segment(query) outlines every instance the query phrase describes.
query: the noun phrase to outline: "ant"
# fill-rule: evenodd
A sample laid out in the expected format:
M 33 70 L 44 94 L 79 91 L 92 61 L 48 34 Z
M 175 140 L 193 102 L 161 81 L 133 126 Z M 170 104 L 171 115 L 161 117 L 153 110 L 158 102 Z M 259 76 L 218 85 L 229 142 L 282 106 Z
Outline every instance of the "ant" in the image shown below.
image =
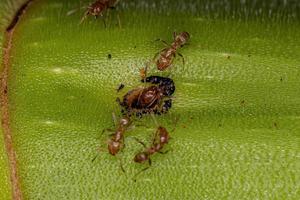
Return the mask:
M 124 117 L 120 119 L 115 132 L 110 136 L 113 136 L 109 139 L 108 144 L 108 149 L 110 154 L 114 156 L 124 147 L 124 134 L 127 129 L 128 129 L 131 124 L 131 122 L 130 118 L 126 117 Z
M 104 12 L 109 9 L 115 9 L 115 7 L 114 7 L 118 2 L 120 0 L 97 0 L 93 3 L 92 3 L 88 6 L 86 11 L 80 22 L 80 24 L 90 15 L 95 16 L 95 18 L 99 18 L 97 17 L 100 16 L 102 17 Z M 106 25 L 105 21 L 104 19 L 104 24 L 106 28 Z M 120 24 L 120 19 L 119 21 L 119 26 Z M 119 20 L 119 15 L 118 18 Z
M 145 149 L 137 154 L 135 156 L 133 160 L 137 163 L 141 163 L 141 164 L 147 161 L 149 162 L 149 166 L 145 168 L 139 172 L 134 176 L 136 176 L 142 172 L 148 169 L 151 165 L 151 155 L 156 154 L 154 153 L 159 153 L 164 154 L 168 152 L 163 152 L 161 151 L 164 147 L 169 141 L 171 139 L 169 134 L 166 128 L 159 126 L 156 131 L 153 138 L 152 143 L 150 147 L 146 147 L 146 145 L 142 142 L 135 138 L 137 141 L 138 142 L 143 145 Z
M 158 70 L 163 71 L 165 70 L 172 65 L 174 59 L 176 55 L 177 54 L 182 57 L 184 64 L 184 60 L 183 55 L 177 52 L 178 49 L 186 44 L 190 37 L 189 33 L 187 32 L 183 32 L 177 35 L 175 31 L 173 35 L 174 40 L 170 46 L 166 41 L 158 39 L 163 42 L 167 47 L 163 49 L 155 55 L 154 60 L 156 59 L 156 63 L 157 67 Z M 158 56 L 159 54 L 159 58 Z
M 122 101 L 117 97 L 117 102 L 124 108 L 122 112 L 130 116 L 132 112 L 141 118 L 142 114 L 152 113 L 152 112 L 159 115 L 167 112 L 171 108 L 172 104 L 172 99 L 170 99 L 175 90 L 175 85 L 172 79 L 164 77 L 156 76 L 150 76 L 140 81 L 143 82 L 155 84 L 148 87 L 141 87 L 131 90 L 126 94 L 124 96 Z M 163 99 L 168 98 L 167 101 Z

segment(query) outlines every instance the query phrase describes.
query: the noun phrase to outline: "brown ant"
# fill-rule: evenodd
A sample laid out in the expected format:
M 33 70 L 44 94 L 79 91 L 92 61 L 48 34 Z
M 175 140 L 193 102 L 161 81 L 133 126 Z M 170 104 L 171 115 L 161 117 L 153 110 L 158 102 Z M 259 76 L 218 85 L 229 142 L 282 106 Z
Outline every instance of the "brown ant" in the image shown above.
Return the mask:
M 137 163 L 141 163 L 141 164 L 147 161 L 149 162 L 149 166 L 145 168 L 139 172 L 134 176 L 136 176 L 140 173 L 148 169 L 151 165 L 151 156 L 156 153 L 160 153 L 163 154 L 168 152 L 163 152 L 161 151 L 164 147 L 169 141 L 171 139 L 169 134 L 166 128 L 159 126 L 156 131 L 153 138 L 152 143 L 150 147 L 146 147 L 146 145 L 142 142 L 135 138 L 139 143 L 143 145 L 145 149 L 137 154 L 135 156 L 133 160 Z
M 187 32 L 183 32 L 177 35 L 175 31 L 173 34 L 174 40 L 170 46 L 166 41 L 161 40 L 167 47 L 163 49 L 155 55 L 154 60 L 156 59 L 156 63 L 157 67 L 158 70 L 163 71 L 165 70 L 172 65 L 174 59 L 176 55 L 177 54 L 182 57 L 184 64 L 184 59 L 182 55 L 176 51 L 178 50 L 178 49 L 186 44 L 190 37 L 189 33 Z M 158 56 L 159 54 L 159 58 Z
M 115 156 L 124 146 L 124 134 L 127 129 L 128 129 L 131 124 L 131 122 L 130 118 L 126 117 L 124 117 L 120 119 L 115 132 L 110 136 L 113 136 L 109 139 L 108 144 L 108 150 L 111 155 Z
M 93 3 L 92 3 L 88 6 L 86 11 L 80 22 L 80 24 L 90 15 L 95 17 L 96 19 L 99 16 L 103 16 L 103 14 L 106 10 L 110 9 L 114 9 L 116 7 L 114 7 L 118 2 L 120 0 L 97 0 Z M 106 28 L 106 25 L 105 21 L 104 19 L 104 24 Z M 119 21 L 119 26 L 120 24 L 120 19 Z M 119 19 L 119 16 L 118 17 Z
M 122 101 L 117 97 L 117 101 L 123 108 L 122 113 L 130 116 L 133 113 L 140 117 L 144 114 L 154 113 L 155 114 L 160 114 L 165 113 L 171 108 L 172 104 L 172 99 L 170 99 L 175 90 L 175 86 L 173 80 L 169 78 L 157 76 L 150 76 L 140 81 L 155 84 L 148 87 L 140 87 L 132 90 L 125 94 Z M 168 100 L 163 100 L 166 99 Z

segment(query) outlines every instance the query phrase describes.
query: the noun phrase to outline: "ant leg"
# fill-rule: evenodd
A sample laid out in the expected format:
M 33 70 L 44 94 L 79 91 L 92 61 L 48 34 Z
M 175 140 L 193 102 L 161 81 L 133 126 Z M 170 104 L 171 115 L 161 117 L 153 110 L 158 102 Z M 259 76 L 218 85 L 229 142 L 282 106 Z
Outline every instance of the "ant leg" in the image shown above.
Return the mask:
M 126 172 L 123 166 L 123 163 L 121 158 L 120 160 L 120 167 L 122 172 L 126 175 Z
M 161 151 L 157 152 L 161 154 L 166 154 L 170 151 L 168 150 L 163 152 Z
M 93 163 L 96 159 L 100 154 L 98 154 L 102 151 L 106 151 L 104 150 L 106 149 L 102 148 L 99 147 L 98 149 L 99 153 L 97 154 L 96 155 L 92 160 Z
M 154 144 L 159 132 L 158 129 L 157 129 L 153 136 L 152 143 L 153 144 Z M 151 166 L 151 161 L 149 157 L 150 163 L 149 163 Z
M 137 176 L 148 169 L 149 169 L 150 166 L 149 166 L 145 168 L 140 171 L 134 175 L 133 181 L 136 182 L 137 181 L 136 178 Z
M 101 137 L 104 133 L 104 132 L 108 131 L 106 132 L 114 132 L 116 130 L 106 128 L 102 130 L 101 135 Z M 111 134 L 110 133 L 110 135 L 111 135 Z
M 104 17 L 101 19 L 103 19 L 103 23 L 105 28 L 107 28 L 106 21 Z
M 80 21 L 79 25 L 83 23 L 84 20 L 85 22 L 85 20 L 89 14 L 89 11 L 86 11 Z
M 143 145 L 144 148 L 147 148 L 144 142 L 140 141 L 138 138 L 134 137 L 133 137 L 136 141 L 142 145 Z
M 155 42 L 159 41 L 162 42 L 166 47 L 170 47 L 170 43 L 169 45 L 166 41 L 159 38 L 153 41 Z
M 182 58 L 183 64 L 184 65 L 185 64 L 185 60 L 182 54 L 178 53 L 177 54 Z
M 151 113 L 151 116 L 156 126 L 159 127 L 159 125 L 153 113 Z
M 119 12 L 117 13 L 118 25 L 121 30 L 122 28 L 120 17 Z
M 158 51 L 154 56 L 152 60 L 153 63 L 154 61 L 154 64 L 157 58 L 161 52 L 162 51 Z
M 117 123 L 117 118 L 114 112 L 112 113 L 112 117 L 115 127 L 117 127 L 118 121 Z
M 177 34 L 175 30 L 173 33 L 173 37 L 174 41 L 175 41 Z

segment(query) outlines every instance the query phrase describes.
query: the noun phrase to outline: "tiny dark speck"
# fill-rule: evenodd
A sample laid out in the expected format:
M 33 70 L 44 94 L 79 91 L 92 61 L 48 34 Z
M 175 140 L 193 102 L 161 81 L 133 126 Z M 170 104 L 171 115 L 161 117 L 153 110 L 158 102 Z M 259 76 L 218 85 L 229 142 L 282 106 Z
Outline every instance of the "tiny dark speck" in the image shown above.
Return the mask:
M 112 57 L 111 53 L 110 55 L 109 53 L 107 56 L 108 59 L 111 59 Z

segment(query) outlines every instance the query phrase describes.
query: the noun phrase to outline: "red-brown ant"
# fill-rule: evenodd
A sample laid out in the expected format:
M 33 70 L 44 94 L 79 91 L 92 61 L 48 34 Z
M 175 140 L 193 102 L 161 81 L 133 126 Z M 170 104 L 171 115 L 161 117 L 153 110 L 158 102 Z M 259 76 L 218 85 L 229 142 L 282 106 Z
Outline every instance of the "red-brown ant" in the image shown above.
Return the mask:
M 115 132 L 110 136 L 113 136 L 109 139 L 108 144 L 108 150 L 111 155 L 115 156 L 124 146 L 124 134 L 127 129 L 128 129 L 131 124 L 131 122 L 130 118 L 126 117 L 124 117 L 120 119 Z
M 122 112 L 125 114 L 130 115 L 133 113 L 140 117 L 144 114 L 154 113 L 155 114 L 160 114 L 165 113 L 171 108 L 172 104 L 172 99 L 170 99 L 175 90 L 175 86 L 173 80 L 169 78 L 157 76 L 150 76 L 140 81 L 155 84 L 148 87 L 140 87 L 132 90 L 125 94 L 122 101 L 118 98 L 117 100 L 122 107 L 124 108 Z
M 189 33 L 187 32 L 183 32 L 177 35 L 174 31 L 174 40 L 171 45 L 162 40 L 161 41 L 169 47 L 167 47 L 165 48 L 158 53 L 156 55 L 154 59 L 156 59 L 156 63 L 157 67 L 158 70 L 163 71 L 165 70 L 172 65 L 174 59 L 176 55 L 177 54 L 182 57 L 184 63 L 184 59 L 183 56 L 179 53 L 177 51 L 178 49 L 186 44 L 190 37 Z M 158 54 L 160 56 L 157 58 Z
M 135 156 L 133 160 L 137 163 L 141 163 L 141 164 L 147 161 L 149 162 L 149 166 L 145 168 L 136 174 L 135 177 L 140 173 L 148 169 L 151 165 L 151 156 L 156 153 L 163 153 L 161 154 L 167 153 L 161 151 L 164 147 L 169 141 L 170 140 L 170 136 L 166 128 L 159 126 L 156 131 L 153 138 L 152 143 L 150 147 L 146 147 L 146 145 L 142 142 L 137 139 L 136 139 L 139 143 L 143 145 L 145 149 L 137 154 Z
M 90 15 L 95 16 L 96 19 L 99 16 L 103 16 L 103 14 L 106 10 L 110 9 L 114 9 L 114 7 L 118 2 L 118 0 L 97 0 L 93 3 L 92 3 L 88 6 L 86 11 L 80 22 L 80 24 Z M 104 19 L 104 24 L 106 28 L 106 25 L 105 21 Z

